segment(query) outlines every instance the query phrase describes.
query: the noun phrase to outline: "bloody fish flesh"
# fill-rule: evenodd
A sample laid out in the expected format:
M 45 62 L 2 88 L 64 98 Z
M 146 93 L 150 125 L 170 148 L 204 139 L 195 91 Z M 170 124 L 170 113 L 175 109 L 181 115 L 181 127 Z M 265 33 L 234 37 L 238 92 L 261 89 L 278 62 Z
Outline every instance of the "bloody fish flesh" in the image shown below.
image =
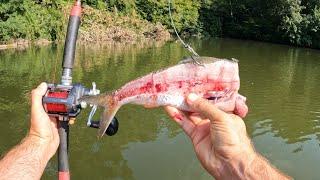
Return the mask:
M 185 101 L 185 97 L 190 93 L 194 93 L 209 100 L 222 110 L 226 112 L 232 112 L 242 117 L 246 116 L 248 109 L 245 103 L 246 98 L 237 93 L 240 87 L 240 80 L 239 75 L 238 62 L 234 60 L 221 59 L 210 57 L 196 57 L 196 60 L 202 64 L 202 66 L 192 63 L 193 59 L 186 59 L 179 64 L 160 71 L 157 71 L 132 81 L 126 84 L 118 90 L 95 96 L 86 96 L 80 100 L 88 103 L 105 107 L 100 123 L 100 129 L 98 133 L 98 137 L 102 137 L 119 108 L 128 103 L 154 107 L 161 106 L 173 106 L 181 110 L 191 111 Z

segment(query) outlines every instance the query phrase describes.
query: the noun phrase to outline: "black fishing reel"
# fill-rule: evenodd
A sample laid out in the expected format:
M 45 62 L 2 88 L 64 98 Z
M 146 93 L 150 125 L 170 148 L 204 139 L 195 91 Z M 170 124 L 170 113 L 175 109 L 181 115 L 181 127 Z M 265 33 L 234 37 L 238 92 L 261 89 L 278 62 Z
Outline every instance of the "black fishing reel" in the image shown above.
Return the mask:
M 50 116 L 55 116 L 59 121 L 64 121 L 68 119 L 69 124 L 73 124 L 77 116 L 78 116 L 82 109 L 85 109 L 88 105 L 84 102 L 80 102 L 78 101 L 81 97 L 89 95 L 96 95 L 100 94 L 100 90 L 96 89 L 96 84 L 92 82 L 92 89 L 86 88 L 80 84 L 75 84 L 71 86 L 64 85 L 58 84 L 59 85 L 52 84 L 48 84 L 48 89 L 46 94 L 43 98 L 43 106 L 45 110 Z M 92 106 L 92 109 L 89 115 L 87 122 L 87 126 L 98 129 L 100 125 L 100 121 L 93 121 L 92 119 L 97 109 L 97 106 Z M 108 128 L 105 134 L 112 136 L 116 134 L 119 128 L 119 124 L 118 119 L 114 118 Z M 65 117 L 70 117 L 66 119 Z

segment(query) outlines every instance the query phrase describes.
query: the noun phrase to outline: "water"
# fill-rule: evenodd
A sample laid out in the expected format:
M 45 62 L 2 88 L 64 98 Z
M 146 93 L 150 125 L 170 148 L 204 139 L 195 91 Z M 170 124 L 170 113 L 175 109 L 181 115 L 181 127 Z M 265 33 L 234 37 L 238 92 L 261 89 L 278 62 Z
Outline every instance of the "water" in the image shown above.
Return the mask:
M 320 145 L 320 51 L 258 42 L 226 39 L 210 39 L 212 40 L 193 41 L 192 44 L 200 55 L 240 59 L 241 94 L 247 96 L 250 113 L 245 119 L 249 135 L 253 140 L 256 150 L 269 159 L 272 164 L 297 179 L 319 179 Z M 71 127 L 70 142 L 70 164 L 73 179 L 211 179 L 199 163 L 193 151 L 191 144 L 180 128 L 167 117 L 162 109 L 146 110 L 138 106 L 128 105 L 121 108 L 117 115 L 120 122 L 120 129 L 117 135 L 113 137 L 106 137 L 101 140 L 96 140 L 96 130 L 87 128 L 86 123 L 87 110 L 80 115 L 75 125 Z M 53 46 L 39 48 L 34 47 L 23 51 L 10 50 L 0 51 L 0 118 L 0 154 L 4 154 L 24 137 L 27 132 L 30 115 L 29 91 L 43 81 L 58 82 L 60 75 L 61 58 L 63 50 L 61 46 Z M 115 89 L 127 82 L 151 71 L 175 64 L 187 54 L 178 43 L 168 43 L 160 47 L 156 46 L 140 47 L 136 46 L 116 47 L 78 47 L 74 76 L 74 82 L 80 82 L 87 86 L 93 81 L 97 82 L 98 88 L 105 91 Z M 47 166 L 43 179 L 56 179 L 56 156 Z

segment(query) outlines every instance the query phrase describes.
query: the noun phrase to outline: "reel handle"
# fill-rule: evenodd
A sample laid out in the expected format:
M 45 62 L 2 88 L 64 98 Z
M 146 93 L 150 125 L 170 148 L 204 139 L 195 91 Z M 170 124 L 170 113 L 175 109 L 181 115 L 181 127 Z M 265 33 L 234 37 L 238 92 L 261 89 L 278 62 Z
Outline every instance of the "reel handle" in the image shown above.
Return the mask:
M 107 129 L 105 133 L 106 135 L 111 136 L 115 135 L 117 133 L 119 126 L 119 122 L 117 118 L 115 117 L 114 117 Z M 100 127 L 100 121 L 91 121 L 90 124 L 88 124 L 89 127 L 99 129 Z

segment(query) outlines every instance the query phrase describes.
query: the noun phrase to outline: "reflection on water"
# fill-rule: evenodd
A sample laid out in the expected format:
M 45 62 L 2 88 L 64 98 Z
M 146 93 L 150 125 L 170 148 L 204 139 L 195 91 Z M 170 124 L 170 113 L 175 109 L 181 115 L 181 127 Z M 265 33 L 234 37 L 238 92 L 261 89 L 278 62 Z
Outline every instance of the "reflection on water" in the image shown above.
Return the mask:
M 132 170 L 133 174 L 132 175 L 134 179 L 158 179 L 178 179 L 210 179 L 210 176 L 206 173 L 204 173 L 197 159 L 193 158 L 191 159 L 185 157 L 193 157 L 194 153 L 190 150 L 192 146 L 187 140 L 187 137 L 183 133 L 179 133 L 178 135 L 173 138 L 168 137 L 168 128 L 163 128 L 158 134 L 156 139 L 154 141 L 129 143 L 126 148 L 123 152 L 123 156 L 127 161 L 128 167 Z M 161 158 L 157 158 L 156 163 L 154 160 L 154 156 L 161 156 Z
M 240 60 L 241 93 L 248 97 L 249 116 L 245 119 L 249 135 L 253 138 L 256 149 L 264 155 L 274 164 L 282 170 L 299 179 L 316 179 L 320 177 L 320 172 L 316 169 L 320 160 L 320 98 L 319 94 L 320 84 L 320 52 L 316 50 L 304 49 L 257 42 L 226 39 L 213 39 L 191 42 L 199 54 L 224 58 L 236 58 Z M 122 107 L 117 115 L 120 121 L 120 131 L 115 137 L 107 137 L 101 140 L 96 139 L 96 130 L 85 128 L 85 120 L 88 112 L 83 112 L 78 119 L 76 125 L 72 126 L 70 137 L 71 141 L 70 158 L 72 177 L 76 179 L 203 179 L 211 179 L 198 162 L 192 150 L 192 146 L 177 125 L 170 121 L 161 109 L 147 110 L 137 106 L 130 105 Z M 0 122 L 0 154 L 4 153 L 21 139 L 27 133 L 29 113 L 29 91 L 42 81 L 55 82 L 59 80 L 62 51 L 62 46 L 34 48 L 21 51 L 8 50 L 0 52 L 0 114 L 2 118 Z M 173 43 L 168 43 L 160 47 L 156 46 L 139 47 L 135 46 L 119 47 L 79 47 L 77 53 L 74 74 L 74 82 L 80 82 L 89 87 L 94 80 L 100 89 L 106 91 L 121 87 L 124 83 L 155 70 L 175 64 L 187 54 L 179 44 Z M 43 179 L 55 179 L 56 162 L 52 160 L 48 165 Z

